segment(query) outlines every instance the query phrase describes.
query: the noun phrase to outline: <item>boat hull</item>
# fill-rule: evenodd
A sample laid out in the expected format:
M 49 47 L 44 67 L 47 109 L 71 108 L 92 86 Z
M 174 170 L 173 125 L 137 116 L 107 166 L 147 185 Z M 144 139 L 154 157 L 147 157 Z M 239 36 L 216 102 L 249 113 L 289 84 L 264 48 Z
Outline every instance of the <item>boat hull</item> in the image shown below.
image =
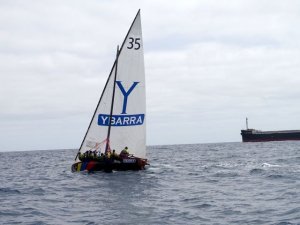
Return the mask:
M 250 129 L 246 130 L 241 130 L 242 140 L 244 142 L 259 142 L 278 141 L 296 141 L 300 140 L 300 130 L 286 131 L 258 131 L 253 129 Z
M 112 172 L 113 170 L 117 171 L 136 170 L 144 170 L 146 165 L 148 165 L 147 161 L 146 159 L 134 158 L 127 158 L 129 159 L 124 159 L 121 161 L 117 160 L 113 160 L 99 161 L 93 160 L 82 162 L 77 162 L 73 164 L 71 168 L 72 172 L 88 171 L 89 172 L 97 171 Z

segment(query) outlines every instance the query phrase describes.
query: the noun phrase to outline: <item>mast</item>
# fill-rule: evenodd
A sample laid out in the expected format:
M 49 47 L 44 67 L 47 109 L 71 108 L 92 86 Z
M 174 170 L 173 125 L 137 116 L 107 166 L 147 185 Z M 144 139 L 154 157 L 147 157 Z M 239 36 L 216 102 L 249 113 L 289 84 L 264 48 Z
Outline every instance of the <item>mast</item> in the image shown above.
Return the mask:
M 107 136 L 106 142 L 105 153 L 106 154 L 108 149 L 110 140 L 109 141 L 110 137 L 111 125 L 113 111 L 115 95 L 115 91 L 116 81 L 118 65 L 119 51 L 119 46 L 118 44 L 117 49 L 115 64 L 115 71 L 114 78 L 113 91 L 111 105 L 109 121 L 108 131 Z
M 248 131 L 248 118 L 246 116 L 246 128 Z

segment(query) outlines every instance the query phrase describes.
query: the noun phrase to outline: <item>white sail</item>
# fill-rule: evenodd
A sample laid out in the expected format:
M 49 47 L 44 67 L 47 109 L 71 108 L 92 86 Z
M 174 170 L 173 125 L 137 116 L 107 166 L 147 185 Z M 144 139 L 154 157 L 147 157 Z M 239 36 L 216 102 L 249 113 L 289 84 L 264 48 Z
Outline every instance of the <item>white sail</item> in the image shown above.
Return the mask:
M 82 153 L 88 150 L 100 150 L 104 153 L 109 126 L 110 124 L 110 136 L 109 138 L 110 148 L 119 152 L 127 145 L 129 153 L 139 157 L 145 158 L 146 152 L 146 115 L 145 80 L 143 46 L 140 13 L 138 12 L 119 51 L 119 55 L 112 69 L 98 105 L 80 149 Z M 113 101 L 113 109 L 111 119 L 110 116 L 112 103 Z M 116 79 L 115 88 L 113 83 Z

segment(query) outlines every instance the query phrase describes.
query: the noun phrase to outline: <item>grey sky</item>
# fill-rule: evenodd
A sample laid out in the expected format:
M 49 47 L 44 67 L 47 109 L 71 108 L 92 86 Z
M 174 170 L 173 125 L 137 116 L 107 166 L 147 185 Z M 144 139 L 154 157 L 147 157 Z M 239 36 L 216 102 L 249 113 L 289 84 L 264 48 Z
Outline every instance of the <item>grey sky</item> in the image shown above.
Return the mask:
M 111 1 L 97 0 L 92 1 L 66 0 L 18 1 L 0 1 L 0 151 L 69 148 L 78 148 L 88 125 L 112 65 L 117 45 L 121 44 L 138 9 L 141 8 L 144 44 L 147 88 L 147 145 L 167 144 L 241 141 L 240 130 L 245 127 L 245 117 L 248 116 L 250 127 L 265 130 L 299 129 L 300 107 L 298 103 L 300 80 L 300 1 L 261 0 L 227 1 L 173 1 L 131 1 L 115 0 Z

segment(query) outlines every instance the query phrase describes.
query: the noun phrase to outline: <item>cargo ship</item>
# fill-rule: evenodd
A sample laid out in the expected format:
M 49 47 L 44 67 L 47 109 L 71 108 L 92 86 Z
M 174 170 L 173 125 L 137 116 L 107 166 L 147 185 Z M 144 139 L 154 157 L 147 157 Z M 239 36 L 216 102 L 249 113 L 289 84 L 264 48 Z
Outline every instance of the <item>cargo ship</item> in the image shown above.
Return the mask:
M 300 130 L 290 130 L 270 131 L 262 131 L 254 129 L 249 129 L 248 126 L 248 120 L 246 117 L 246 130 L 241 130 L 242 140 L 244 142 L 258 142 L 277 141 L 283 141 L 300 140 Z

